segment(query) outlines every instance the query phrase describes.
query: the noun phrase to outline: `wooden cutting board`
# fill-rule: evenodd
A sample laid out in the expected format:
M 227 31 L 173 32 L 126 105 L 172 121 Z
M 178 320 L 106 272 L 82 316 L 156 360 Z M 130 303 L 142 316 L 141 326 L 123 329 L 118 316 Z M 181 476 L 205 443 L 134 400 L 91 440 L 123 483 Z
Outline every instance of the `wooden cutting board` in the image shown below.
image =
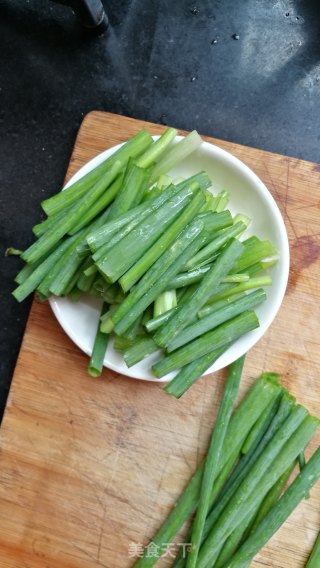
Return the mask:
M 86 375 L 87 358 L 67 337 L 57 323 L 48 305 L 35 301 L 30 314 L 15 372 L 1 431 L 0 486 L 0 568 L 130 568 L 134 562 L 132 555 L 139 552 L 139 546 L 146 545 L 166 516 L 205 452 L 222 391 L 225 371 L 201 379 L 179 402 L 165 394 L 160 385 L 132 380 L 105 370 L 101 379 L 91 379 Z M 290 240 L 292 260 L 289 286 L 282 308 L 269 331 L 247 357 L 240 396 L 260 373 L 267 370 L 278 371 L 289 390 L 313 412 L 320 415 L 319 262 L 320 165 L 204 137 L 239 157 L 260 176 L 274 196 L 283 214 Z M 252 563 L 252 567 L 301 568 L 311 550 L 320 522 L 320 483 L 313 489 L 310 499 L 301 504 L 283 527 Z M 67 179 L 85 162 L 103 150 L 126 139 L 145 126 L 154 134 L 161 133 L 165 127 L 102 112 L 91 112 L 83 121 L 70 162 Z M 166 557 L 159 562 L 159 566 L 170 565 L 171 548 Z M 310 454 L 320 442 L 319 436 L 311 443 Z

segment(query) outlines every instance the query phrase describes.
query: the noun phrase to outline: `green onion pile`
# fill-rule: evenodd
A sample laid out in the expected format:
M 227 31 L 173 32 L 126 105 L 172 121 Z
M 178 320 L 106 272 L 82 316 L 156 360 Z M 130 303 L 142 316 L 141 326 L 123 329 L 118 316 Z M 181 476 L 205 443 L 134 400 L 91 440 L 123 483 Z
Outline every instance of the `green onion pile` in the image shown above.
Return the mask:
M 288 482 L 306 447 L 319 426 L 320 421 L 308 413 L 280 383 L 278 375 L 266 372 L 256 381 L 231 417 L 238 390 L 243 364 L 243 356 L 231 365 L 220 407 L 206 458 L 194 475 L 164 523 L 152 540 L 154 553 L 149 555 L 147 546 L 144 555 L 134 564 L 135 568 L 151 568 L 174 538 L 187 519 L 194 513 L 193 521 L 185 542 L 191 544 L 188 548 L 181 549 L 173 564 L 173 568 L 248 568 L 254 557 L 286 520 L 302 499 L 308 496 L 310 490 L 320 477 L 320 449 L 319 447 L 286 489 Z M 307 567 L 318 568 L 320 543 L 318 538 Z
M 114 348 L 121 353 L 127 366 L 131 367 L 152 353 L 159 352 L 159 357 L 152 368 L 154 375 L 160 378 L 175 370 L 175 378 L 165 387 L 167 392 L 178 398 L 200 376 L 239 338 L 260 325 L 254 309 L 266 299 L 264 288 L 272 283 L 265 271 L 277 260 L 277 251 L 271 243 L 254 236 L 244 238 L 249 220 L 243 213 L 232 216 L 227 207 L 229 196 L 225 190 L 215 195 L 207 190 L 213 184 L 203 170 L 186 179 L 169 177 L 167 173 L 200 146 L 202 140 L 195 131 L 173 145 L 177 131 L 169 127 L 155 142 L 145 129 L 141 131 L 90 172 L 61 192 L 41 203 L 47 218 L 32 229 L 38 239 L 20 255 L 26 264 L 15 278 L 18 286 L 12 294 L 20 302 L 36 289 L 40 301 L 44 301 L 52 295 L 69 297 L 76 301 L 83 294 L 91 294 L 102 299 L 103 303 L 88 371 L 91 376 L 100 376 L 110 334 L 114 336 Z

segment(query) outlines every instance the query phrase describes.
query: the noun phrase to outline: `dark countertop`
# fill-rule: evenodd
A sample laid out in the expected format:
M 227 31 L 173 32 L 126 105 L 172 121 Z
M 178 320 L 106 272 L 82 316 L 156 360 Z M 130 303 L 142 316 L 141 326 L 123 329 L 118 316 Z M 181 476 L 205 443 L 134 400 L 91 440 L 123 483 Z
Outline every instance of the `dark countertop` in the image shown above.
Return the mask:
M 3 411 L 31 300 L 19 305 L 12 299 L 13 279 L 19 265 L 19 259 L 3 257 L 8 245 L 24 248 L 32 241 L 31 228 L 42 215 L 38 203 L 61 187 L 76 134 L 84 115 L 93 109 L 104 110 L 188 129 L 197 129 L 200 133 L 312 161 L 319 161 L 320 125 L 320 49 L 319 32 L 320 14 L 318 1 L 251 0 L 237 4 L 231 0 L 190 2 L 166 0 L 110 0 L 105 3 L 110 21 L 109 29 L 98 38 L 83 31 L 68 7 L 34 0 L 0 0 L 0 33 L 1 41 L 0 96 L 1 203 L 0 216 L 1 238 L 1 327 L 0 418 Z

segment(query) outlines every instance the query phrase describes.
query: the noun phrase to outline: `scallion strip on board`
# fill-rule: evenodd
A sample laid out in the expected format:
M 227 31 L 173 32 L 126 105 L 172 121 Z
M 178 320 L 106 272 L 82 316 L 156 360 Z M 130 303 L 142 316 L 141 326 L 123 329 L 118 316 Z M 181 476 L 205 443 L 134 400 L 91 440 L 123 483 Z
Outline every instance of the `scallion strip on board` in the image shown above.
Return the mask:
M 191 540 L 191 550 L 187 557 L 186 568 L 196 568 L 198 554 L 201 542 L 202 534 L 210 503 L 210 495 L 217 476 L 218 469 L 218 465 L 221 459 L 222 449 L 232 411 L 238 392 L 244 361 L 244 356 L 234 362 L 230 367 L 226 383 L 222 400 L 214 428 L 205 463 L 201 485 L 199 501 L 194 521 L 193 522 Z

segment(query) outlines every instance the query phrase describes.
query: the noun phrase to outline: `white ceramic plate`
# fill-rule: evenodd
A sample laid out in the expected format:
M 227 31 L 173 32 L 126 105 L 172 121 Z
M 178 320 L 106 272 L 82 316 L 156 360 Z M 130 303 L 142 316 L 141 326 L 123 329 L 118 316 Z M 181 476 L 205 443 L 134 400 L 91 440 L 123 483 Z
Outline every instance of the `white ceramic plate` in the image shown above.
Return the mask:
M 256 309 L 260 323 L 260 327 L 242 337 L 225 352 L 205 374 L 211 373 L 228 365 L 253 347 L 266 331 L 275 317 L 280 307 L 286 288 L 289 270 L 289 250 L 287 234 L 282 217 L 275 201 L 263 183 L 246 165 L 229 153 L 214 145 L 204 142 L 200 148 L 169 173 L 170 175 L 187 177 L 205 169 L 213 182 L 212 192 L 228 189 L 231 197 L 228 208 L 234 213 L 245 213 L 252 220 L 249 228 L 246 232 L 244 238 L 254 234 L 263 239 L 268 239 L 278 247 L 280 257 L 279 261 L 269 272 L 273 280 L 273 285 L 266 289 L 268 299 Z M 50 303 L 54 313 L 62 327 L 74 343 L 90 356 L 96 330 L 101 304 L 98 299 L 87 296 L 75 303 L 65 298 L 51 298 Z M 160 381 L 152 375 L 151 366 L 159 356 L 156 353 L 128 369 L 121 356 L 113 349 L 112 340 L 108 347 L 104 361 L 104 366 L 122 374 L 141 380 Z M 66 187 L 77 180 L 99 164 L 122 145 L 118 145 L 98 155 L 79 170 L 68 183 Z M 167 382 L 174 374 L 161 378 L 160 382 Z M 176 137 L 177 142 L 182 137 Z

